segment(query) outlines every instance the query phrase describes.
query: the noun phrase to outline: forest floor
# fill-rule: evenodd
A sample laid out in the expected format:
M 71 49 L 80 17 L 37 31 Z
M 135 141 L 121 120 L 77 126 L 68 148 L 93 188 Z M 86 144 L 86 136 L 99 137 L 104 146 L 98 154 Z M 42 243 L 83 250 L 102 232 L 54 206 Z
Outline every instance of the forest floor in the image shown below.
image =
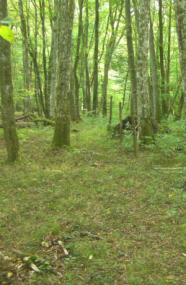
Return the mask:
M 35 127 L 18 130 L 20 145 L 20 158 L 15 164 L 9 164 L 5 161 L 7 156 L 2 129 L 0 132 L 0 284 L 24 285 L 29 284 L 57 284 L 72 285 L 101 284 L 159 285 L 168 284 L 182 285 L 186 284 L 186 188 L 184 184 L 186 180 L 186 136 L 181 123 L 174 124 L 169 134 L 162 134 L 158 138 L 156 144 L 147 149 L 139 149 L 139 157 L 135 160 L 133 156 L 131 135 L 127 134 L 121 144 L 118 139 L 111 139 L 106 129 L 107 122 L 100 119 L 89 118 L 76 125 L 71 126 L 79 131 L 71 133 L 71 148 L 52 150 L 51 146 L 53 127 Z

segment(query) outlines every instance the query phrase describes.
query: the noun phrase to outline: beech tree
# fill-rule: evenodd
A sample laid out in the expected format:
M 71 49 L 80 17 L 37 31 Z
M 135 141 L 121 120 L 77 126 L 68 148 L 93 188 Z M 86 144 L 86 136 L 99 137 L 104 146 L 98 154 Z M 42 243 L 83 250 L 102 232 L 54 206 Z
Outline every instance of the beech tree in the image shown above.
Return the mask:
M 153 134 L 152 128 L 150 108 L 149 95 L 148 71 L 148 60 L 149 34 L 150 12 L 150 0 L 140 0 L 139 11 L 139 32 L 137 60 L 137 92 L 138 100 L 137 104 L 138 110 L 138 127 L 139 137 L 143 144 L 147 144 L 151 143 Z
M 180 59 L 180 64 L 182 79 L 183 90 L 183 94 L 184 110 L 186 114 L 186 13 L 185 15 L 186 8 L 186 4 L 185 0 L 174 0 L 175 15 L 176 19 L 176 24 L 178 40 L 179 51 Z M 180 113 L 180 118 L 181 116 L 181 111 Z
M 128 63 L 130 75 L 131 89 L 131 111 L 133 130 L 133 136 L 134 148 L 134 152 L 135 158 L 137 155 L 137 141 L 136 134 L 135 117 L 137 117 L 137 87 L 136 72 L 134 54 L 133 45 L 132 32 L 131 13 L 130 9 L 131 5 L 130 6 L 131 2 L 130 0 L 125 0 L 125 7 L 126 27 L 127 46 L 128 54 Z
M 72 31 L 73 26 L 74 6 L 74 0 L 59 0 L 59 9 L 58 32 L 58 76 L 56 92 L 57 96 L 56 116 L 54 134 L 52 144 L 53 147 L 61 147 L 70 145 L 70 101 L 69 97 L 70 93 L 70 83 L 72 70 L 71 61 L 71 53 Z
M 3 127 L 5 140 L 7 149 L 8 157 L 8 162 L 13 162 L 17 159 L 18 155 L 19 145 L 18 138 L 16 130 L 14 114 L 13 91 L 12 79 L 11 60 L 11 56 L 10 43 L 4 39 L 0 37 L 0 79 L 1 95 L 2 117 Z M 7 17 L 7 0 L 0 0 L 0 21 L 6 17 Z

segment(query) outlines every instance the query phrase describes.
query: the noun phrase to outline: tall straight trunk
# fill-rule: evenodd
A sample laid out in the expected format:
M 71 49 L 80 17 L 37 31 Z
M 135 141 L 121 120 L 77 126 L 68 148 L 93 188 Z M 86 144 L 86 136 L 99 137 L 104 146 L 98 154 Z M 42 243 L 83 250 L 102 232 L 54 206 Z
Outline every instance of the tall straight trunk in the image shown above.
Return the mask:
M 175 13 L 176 21 L 176 25 L 178 40 L 179 51 L 180 61 L 180 65 L 182 78 L 183 92 L 184 109 L 185 115 L 186 113 L 186 17 L 185 13 L 186 9 L 186 4 L 185 0 L 174 0 Z M 180 116 L 181 118 L 181 113 Z
M 8 161 L 13 162 L 17 159 L 18 155 L 19 145 L 18 138 L 16 130 L 14 114 L 13 92 L 12 77 L 11 60 L 11 56 L 10 43 L 0 37 L 0 80 L 1 96 L 2 114 L 2 118 L 4 134 L 6 145 L 8 156 Z M 0 21 L 7 16 L 7 0 L 0 0 Z
M 138 48 L 137 71 L 137 83 L 138 105 L 138 124 L 139 138 L 143 144 L 151 144 L 153 135 L 152 131 L 151 114 L 150 109 L 149 94 L 148 71 L 148 53 L 149 33 L 150 11 L 150 0 L 140 0 L 139 19 L 139 35 Z
M 33 45 L 32 42 L 30 39 L 29 24 L 30 23 L 27 23 L 28 31 L 29 50 L 29 53 L 32 59 L 34 67 L 35 79 L 35 91 L 36 89 L 35 97 L 39 99 L 37 101 L 38 103 L 38 114 L 41 115 L 42 115 L 43 112 L 45 115 L 45 108 L 43 96 L 43 92 L 41 80 L 41 75 L 38 63 L 38 54 L 37 50 L 38 46 L 38 39 L 37 41 L 38 33 L 38 12 L 37 10 L 38 6 L 36 0 L 32 0 L 33 6 L 34 4 L 35 14 L 34 16 L 35 20 Z M 27 13 L 28 15 L 28 10 Z
M 135 21 L 135 22 L 137 33 L 139 33 L 139 12 L 138 7 L 136 1 L 137 0 L 132 0 L 134 9 Z
M 73 73 L 71 70 L 70 79 L 70 93 L 69 97 L 70 101 L 70 111 L 71 119 L 72 121 L 76 121 L 76 109 L 74 97 L 74 93 L 73 78 Z M 71 60 L 71 66 L 72 64 L 72 58 Z
M 26 93 L 29 93 L 30 87 L 30 78 L 29 69 L 30 71 L 29 62 L 29 57 L 28 42 L 27 31 L 27 27 L 23 9 L 23 4 L 22 0 L 19 0 L 18 5 L 19 3 L 19 11 L 21 22 L 21 27 L 23 43 L 23 65 L 24 83 L 24 87 L 26 91 Z M 27 96 L 24 101 L 24 114 L 27 115 L 30 111 L 31 107 L 30 103 L 30 99 L 31 99 L 29 94 L 27 94 Z
M 167 59 L 166 76 L 166 91 L 168 102 L 167 101 L 169 107 L 170 104 L 170 93 L 169 89 L 170 73 L 170 55 L 171 39 L 171 22 L 172 6 L 172 0 L 170 0 L 169 16 L 169 20 L 168 35 L 168 42 Z
M 52 147 L 61 147 L 70 145 L 70 99 L 69 101 L 70 93 L 70 83 L 72 70 L 71 61 L 72 55 L 71 51 L 72 41 L 73 17 L 74 13 L 74 0 L 59 0 L 59 9 L 58 32 L 59 38 L 58 47 L 58 79 L 56 91 L 57 97 L 57 101 L 55 122 L 54 137 L 53 135 Z
M 94 86 L 93 103 L 93 109 L 96 113 L 96 109 L 98 108 L 98 56 L 99 38 L 99 0 L 95 0 L 95 40 L 94 57 Z
M 153 97 L 152 112 L 154 123 L 160 123 L 161 119 L 160 105 L 159 98 L 158 78 L 158 74 L 157 67 L 155 51 L 154 40 L 153 25 L 151 19 L 150 20 L 150 45 L 149 43 L 150 49 L 150 59 L 151 67 L 152 79 Z
M 57 28 L 58 12 L 57 14 L 58 8 L 58 0 L 54 0 L 54 9 L 53 18 L 51 21 L 52 35 L 52 39 L 51 62 L 51 71 L 49 68 L 50 78 L 49 91 L 48 91 L 50 95 L 50 117 L 53 118 L 55 117 L 56 96 L 56 91 L 57 67 L 58 46 L 57 36 Z M 52 8 L 50 8 L 50 12 L 52 15 Z
M 125 7 L 126 27 L 127 42 L 128 56 L 128 63 L 130 75 L 131 89 L 131 113 L 133 129 L 133 136 L 134 148 L 134 152 L 135 158 L 137 155 L 137 140 L 136 135 L 135 120 L 137 116 L 137 85 L 136 74 L 134 56 L 133 46 L 132 33 L 131 15 L 130 8 L 130 0 L 125 0 Z
M 45 103 L 45 107 L 44 109 L 46 118 L 49 118 L 49 107 L 50 109 L 49 103 L 48 86 L 47 66 L 46 48 L 46 40 L 45 23 L 45 1 L 43 0 L 39 0 L 40 10 L 40 14 L 42 29 L 42 49 L 43 63 L 44 81 L 44 93 Z
M 77 119 L 81 118 L 80 117 L 80 113 L 79 98 L 79 81 L 77 72 L 79 60 L 79 53 L 81 41 L 82 31 L 82 19 L 83 5 L 83 1 L 85 0 L 80 0 L 78 1 L 79 5 L 79 16 L 78 31 L 77 44 L 76 48 L 76 52 L 74 64 L 74 68 L 73 70 L 74 74 L 74 78 L 75 94 L 75 99 L 76 111 Z
M 88 40 L 89 22 L 89 15 L 88 4 L 88 0 L 86 0 L 86 9 L 85 26 L 85 35 L 84 39 L 85 43 L 85 65 L 86 83 L 86 97 L 85 104 L 84 108 L 87 108 L 88 111 L 91 111 L 91 99 L 90 82 L 89 70 L 88 59 Z
M 161 89 L 162 107 L 162 114 L 163 116 L 167 114 L 168 112 L 167 104 L 167 100 L 165 92 L 165 77 L 164 62 L 164 58 L 163 41 L 163 25 L 162 8 L 162 0 L 159 0 L 159 43 L 160 61 L 161 79 Z

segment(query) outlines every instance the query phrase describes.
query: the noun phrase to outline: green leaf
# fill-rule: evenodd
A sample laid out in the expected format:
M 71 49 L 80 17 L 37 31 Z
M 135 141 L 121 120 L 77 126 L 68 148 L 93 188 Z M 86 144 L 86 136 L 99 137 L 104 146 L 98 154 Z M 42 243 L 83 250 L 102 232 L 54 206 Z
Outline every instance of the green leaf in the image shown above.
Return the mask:
M 11 43 L 14 41 L 14 36 L 12 31 L 9 27 L 5 26 L 0 26 L 0 36 L 4 37 L 3 38 Z
M 9 17 L 4 18 L 2 21 L 1 19 L 1 23 L 6 24 L 12 24 L 15 22 Z

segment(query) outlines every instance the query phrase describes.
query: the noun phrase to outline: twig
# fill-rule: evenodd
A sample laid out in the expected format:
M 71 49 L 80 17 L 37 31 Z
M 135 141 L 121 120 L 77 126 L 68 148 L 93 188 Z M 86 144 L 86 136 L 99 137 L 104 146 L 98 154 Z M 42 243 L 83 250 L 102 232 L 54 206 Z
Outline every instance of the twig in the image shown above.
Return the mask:
M 58 241 L 58 243 L 61 247 L 66 257 L 67 256 L 69 255 L 69 254 L 65 247 L 64 246 L 62 241 Z
M 88 236 L 95 239 L 100 240 L 104 240 L 104 239 L 96 235 L 94 235 L 88 232 L 80 232 L 80 236 L 85 237 L 83 236 Z

